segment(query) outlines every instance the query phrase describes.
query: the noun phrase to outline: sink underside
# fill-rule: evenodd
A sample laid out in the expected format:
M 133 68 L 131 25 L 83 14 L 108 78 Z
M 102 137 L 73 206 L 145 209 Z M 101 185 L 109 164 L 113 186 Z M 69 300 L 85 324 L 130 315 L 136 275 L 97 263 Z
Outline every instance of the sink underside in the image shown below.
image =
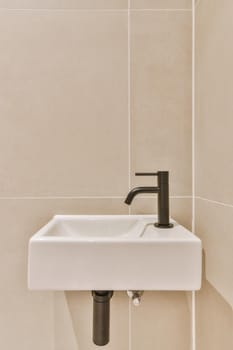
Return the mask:
M 170 229 L 161 229 L 154 226 L 157 216 L 145 215 L 96 215 L 73 215 L 57 215 L 31 238 L 29 245 L 28 276 L 28 284 L 30 289 L 43 290 L 196 290 L 201 288 L 201 241 L 189 231 L 173 221 L 174 227 Z

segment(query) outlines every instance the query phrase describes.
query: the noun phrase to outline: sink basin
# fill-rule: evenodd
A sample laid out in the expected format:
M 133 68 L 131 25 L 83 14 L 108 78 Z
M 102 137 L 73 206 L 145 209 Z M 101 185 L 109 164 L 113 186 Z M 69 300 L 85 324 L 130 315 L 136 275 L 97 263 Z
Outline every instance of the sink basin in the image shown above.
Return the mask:
M 28 285 L 30 289 L 39 290 L 196 290 L 201 288 L 201 241 L 187 229 L 172 220 L 174 227 L 169 229 L 156 228 L 153 224 L 158 218 L 153 215 L 56 215 L 30 239 L 29 246 L 28 269 Z

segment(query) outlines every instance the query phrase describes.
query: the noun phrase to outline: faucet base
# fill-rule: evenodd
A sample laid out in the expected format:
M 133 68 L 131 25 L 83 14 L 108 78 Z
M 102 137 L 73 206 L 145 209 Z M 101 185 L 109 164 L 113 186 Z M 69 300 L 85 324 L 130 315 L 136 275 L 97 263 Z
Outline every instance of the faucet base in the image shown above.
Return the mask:
M 164 225 L 164 224 L 155 223 L 154 225 L 155 227 L 167 229 L 168 228 L 173 228 L 174 226 L 175 225 L 171 223 L 167 224 Z

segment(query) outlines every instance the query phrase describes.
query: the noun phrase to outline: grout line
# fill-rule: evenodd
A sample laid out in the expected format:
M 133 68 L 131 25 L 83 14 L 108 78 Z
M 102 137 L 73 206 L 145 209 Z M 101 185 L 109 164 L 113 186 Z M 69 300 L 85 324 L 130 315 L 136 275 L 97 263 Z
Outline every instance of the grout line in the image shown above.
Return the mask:
M 196 189 L 195 176 L 195 124 L 195 67 L 195 48 L 196 50 L 195 43 L 195 0 L 192 0 L 192 10 L 193 8 L 192 15 L 192 198 L 192 231 L 195 235 L 195 193 Z
M 18 196 L 12 197 L 11 196 L 5 197 L 7 196 L 3 197 L 0 196 L 0 200 L 62 200 L 62 199 L 66 200 L 70 200 L 89 199 L 120 199 L 124 200 L 126 196 L 22 196 L 16 197 Z M 192 198 L 192 196 L 170 196 L 170 199 L 188 199 Z M 150 195 L 146 196 L 141 196 L 137 198 L 144 199 L 153 199 L 157 197 Z
M 74 12 L 72 11 L 89 12 L 87 11 L 94 12 L 126 12 L 126 13 L 134 11 L 135 12 L 145 11 L 160 12 L 190 12 L 193 10 L 188 8 L 187 9 L 183 8 L 179 9 L 168 9 L 164 8 L 158 9 L 150 8 L 132 9 L 134 8 L 123 9 L 119 8 L 113 9 L 110 8 L 104 9 L 82 8 L 54 8 L 0 8 L 0 11 L 51 11 L 67 11 Z
M 127 18 L 128 22 L 128 34 L 127 32 L 128 38 L 127 36 L 128 43 L 127 41 L 128 47 L 128 67 L 127 65 L 128 73 L 128 125 L 128 173 L 129 171 L 128 177 L 129 175 L 128 182 L 128 188 L 130 192 L 131 186 L 131 10 L 130 12 L 131 4 L 131 0 L 128 0 Z M 132 350 L 132 309 L 131 300 L 129 297 L 128 306 L 128 328 L 129 326 L 128 333 L 128 346 L 129 350 Z M 128 215 L 131 215 L 131 207 L 129 204 L 128 209 Z
M 51 291 L 52 294 L 50 298 L 51 298 L 50 307 L 51 307 L 51 311 L 52 323 L 51 321 L 52 327 L 52 339 L 51 341 L 52 349 L 55 349 L 56 347 L 56 340 L 55 342 L 56 336 L 56 327 L 54 319 L 55 321 L 55 313 L 56 307 L 55 305 L 56 291 Z
M 131 186 L 131 10 L 130 12 L 131 4 L 131 0 L 128 0 L 127 18 L 128 22 L 128 31 L 127 35 L 128 35 L 127 39 L 128 49 L 128 63 L 127 67 L 128 79 L 128 177 L 128 189 L 130 192 Z M 131 215 L 131 206 L 129 206 L 128 209 L 128 214 Z
M 103 9 L 87 8 L 0 8 L 0 11 L 58 11 L 77 12 L 89 12 L 87 11 L 94 12 L 126 12 L 129 10 L 125 9 L 118 8 L 114 9 L 108 8 Z
M 196 348 L 196 296 L 195 291 L 192 291 L 192 307 L 191 312 L 192 316 L 191 323 L 191 331 L 192 335 L 191 342 L 192 350 L 195 350 Z
M 128 317 L 129 323 L 128 322 L 129 332 L 129 350 L 132 350 L 132 302 L 130 298 L 129 297 L 128 306 L 129 313 Z
M 195 57 L 196 48 L 195 41 L 195 28 L 196 30 L 195 22 L 196 18 L 195 5 L 195 0 L 192 0 L 192 231 L 195 235 L 195 210 L 196 212 L 195 203 L 196 185 L 195 172 L 196 174 L 195 167 L 195 111 L 195 74 L 195 70 L 196 66 Z M 192 298 L 191 321 L 191 350 L 196 350 L 196 296 L 195 291 L 192 291 Z
M 201 0 L 197 0 L 195 5 L 196 9 L 200 4 Z
M 195 199 L 197 199 L 205 201 L 210 203 L 219 205 L 230 208 L 233 208 L 233 205 L 232 204 L 228 204 L 226 203 L 213 200 L 198 196 L 196 196 Z
M 62 199 L 66 200 L 87 199 L 123 199 L 126 197 L 122 196 L 35 196 L 9 197 L 1 197 L 0 195 L 0 200 L 55 200 Z
M 157 12 L 190 12 L 192 11 L 191 7 L 189 10 L 189 8 L 185 9 L 186 8 L 178 9 L 165 9 L 167 8 L 155 9 L 145 8 L 143 9 L 132 9 L 129 11 L 134 12 L 146 11 Z
M 170 196 L 171 199 L 192 199 L 192 195 L 182 196 L 183 195 L 179 196 Z
M 128 37 L 127 36 L 128 54 L 127 70 L 128 76 L 128 173 L 129 171 L 128 176 L 129 176 L 128 181 L 128 188 L 130 191 L 131 187 L 131 17 L 130 10 L 131 2 L 132 1 L 128 0 L 128 12 L 127 10 L 128 18 L 128 29 L 127 33 Z

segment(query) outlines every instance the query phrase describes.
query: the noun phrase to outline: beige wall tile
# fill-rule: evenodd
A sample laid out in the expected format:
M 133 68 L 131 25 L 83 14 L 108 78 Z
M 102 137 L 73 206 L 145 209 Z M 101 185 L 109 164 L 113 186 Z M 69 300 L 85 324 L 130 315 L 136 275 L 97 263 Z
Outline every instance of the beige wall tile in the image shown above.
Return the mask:
M 38 350 L 44 349 L 48 350 L 65 350 L 59 348 L 59 344 L 66 344 L 66 349 L 71 350 L 68 346 L 71 346 L 72 339 L 69 338 L 72 333 L 76 342 L 76 337 L 71 328 L 72 322 L 72 318 L 68 329 L 68 322 L 63 335 L 59 339 L 53 330 L 56 325 L 55 331 L 59 328 L 58 314 L 61 320 L 61 312 L 66 319 L 71 319 L 72 306 L 69 306 L 69 313 L 65 312 L 65 306 L 63 302 L 56 299 L 51 292 L 31 292 L 27 290 L 27 250 L 29 238 L 56 213 L 73 214 L 104 214 L 115 214 L 126 213 L 127 207 L 119 200 L 84 200 L 57 200 L 0 200 L 1 224 L 0 269 L 0 274 L 1 278 L 0 285 L 0 348 L 10 350 L 29 350 L 33 349 Z M 122 323 L 122 330 L 119 323 L 120 316 L 116 316 L 114 333 L 125 334 L 125 324 Z M 117 342 L 118 346 L 124 349 L 123 345 L 129 341 L 122 336 Z M 115 304 L 120 304 L 119 308 L 122 310 L 125 301 L 116 298 Z M 56 349 L 51 346 L 54 343 L 58 344 Z M 90 341 L 79 339 L 80 342 Z M 83 317 L 85 322 L 84 308 L 83 310 Z M 126 317 L 126 314 L 120 317 Z
M 133 201 L 131 207 L 131 213 L 135 215 L 141 215 L 139 214 L 146 215 L 153 215 L 157 213 L 157 201 L 156 197 L 154 198 L 144 198 L 136 197 Z
M 27 291 L 25 285 L 24 289 L 20 286 L 15 287 L 12 291 L 3 290 L 2 280 L 1 282 L 0 291 L 1 296 L 0 305 L 0 348 L 10 350 L 18 349 L 19 350 L 39 350 L 44 349 L 49 350 L 53 350 L 53 320 L 52 297 L 52 293 L 48 292 L 40 293 L 35 292 L 31 293 Z M 14 269 L 16 262 L 11 260 L 10 264 L 4 260 L 0 263 L 5 265 L 5 273 L 12 273 L 17 281 L 17 273 Z
M 171 198 L 170 201 L 170 216 L 179 223 L 184 226 L 188 229 L 191 230 L 192 222 L 192 202 L 191 198 Z M 138 197 L 136 198 L 135 198 L 131 207 L 132 211 L 132 214 L 152 214 L 152 215 L 157 213 L 157 199 L 155 198 L 142 198 Z
M 62 350 L 66 349 L 71 350 L 78 350 L 80 349 L 79 345 L 79 341 L 76 337 L 74 332 L 72 319 L 67 300 L 65 292 L 53 292 L 53 306 L 54 328 L 54 350 Z M 77 301 L 80 305 L 81 300 L 84 301 L 79 297 Z M 87 315 L 82 315 L 84 320 L 84 318 Z M 77 291 L 76 293 L 77 297 L 79 294 Z
M 231 46 L 231 33 L 233 29 L 231 12 L 233 8 L 231 2 L 214 0 L 210 1 L 200 0 L 196 12 L 196 103 L 196 172 L 197 196 L 221 202 L 233 204 L 233 194 L 232 183 L 233 169 L 231 160 L 233 145 L 231 130 L 233 126 L 231 112 L 233 107 L 231 94 L 233 86 L 231 76 L 233 53 Z M 233 348 L 233 314 L 231 306 L 233 305 L 233 259 L 232 252 L 233 242 L 231 225 L 232 226 L 233 207 L 198 198 L 196 202 L 196 232 L 202 240 L 204 252 L 204 276 L 209 281 L 203 280 L 201 291 L 197 293 L 197 350 L 204 350 L 209 349 L 216 350 Z
M 0 109 L 1 117 L 0 140 L 0 195 L 5 196 L 47 195 L 51 196 L 68 195 L 118 195 L 127 191 L 128 179 L 127 89 L 127 14 L 120 12 L 100 12 L 44 11 L 0 12 L 0 90 L 1 100 Z
M 132 132 L 132 172 L 139 171 L 170 170 L 170 195 L 190 195 L 191 191 L 191 14 L 187 12 L 134 12 L 132 16 Z M 131 177 L 134 184 L 140 180 Z
M 172 199 L 171 200 L 170 207 L 170 211 L 173 218 L 179 223 L 185 227 L 190 230 L 192 230 L 192 199 L 190 198 L 174 198 Z
M 184 292 L 145 292 L 142 298 L 141 305 L 137 307 L 132 306 L 132 348 L 135 350 L 141 350 L 158 349 L 169 350 L 174 349 L 185 350 L 189 349 L 190 329 L 190 320 L 187 300 Z
M 233 188 L 232 184 L 233 172 L 232 152 L 233 148 L 233 139 L 232 135 L 233 121 L 232 115 L 233 105 L 232 93 L 233 89 L 233 81 L 231 76 L 233 56 L 233 47 L 229 44 L 232 40 L 233 23 L 232 19 L 233 3 L 230 1 L 221 1 L 214 0 L 210 1 L 200 1 L 197 12 L 197 46 L 196 50 L 197 54 L 197 86 L 196 97 L 197 101 L 196 112 L 196 141 L 197 195 L 206 198 L 226 203 L 233 204 Z
M 233 307 L 233 256 L 232 252 L 233 242 L 232 227 L 233 207 L 228 207 L 198 199 L 196 202 L 196 233 L 201 238 L 205 256 L 205 264 L 206 278 Z
M 20 9 L 25 8 L 42 9 L 40 8 L 50 9 L 50 8 L 54 9 L 58 8 L 58 9 L 62 8 L 66 9 L 119 9 L 128 7 L 128 0 L 9 0 L 0 0 L 0 8 L 5 8 L 9 9 L 16 8 Z
M 196 313 L 197 325 L 197 350 L 219 350 L 224 349 L 229 350 L 233 348 L 233 312 L 230 306 L 207 281 L 203 281 L 203 283 L 201 291 L 197 293 L 197 309 Z
M 131 7 L 134 8 L 155 9 L 153 8 L 164 9 L 176 9 L 180 8 L 187 9 L 191 9 L 192 5 L 192 0 L 131 0 Z

